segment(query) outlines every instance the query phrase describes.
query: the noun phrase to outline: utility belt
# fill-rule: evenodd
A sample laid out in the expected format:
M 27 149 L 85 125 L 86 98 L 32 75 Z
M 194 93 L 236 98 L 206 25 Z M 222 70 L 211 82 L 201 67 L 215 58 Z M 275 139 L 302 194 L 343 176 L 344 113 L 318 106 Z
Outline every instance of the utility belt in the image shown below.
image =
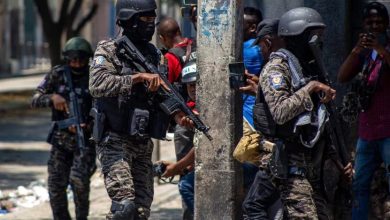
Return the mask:
M 290 170 L 288 158 L 289 150 L 288 152 L 289 143 L 297 143 L 297 139 L 294 137 L 292 137 L 288 139 L 282 139 L 278 138 L 266 137 L 269 146 L 271 146 L 272 151 L 272 155 L 269 162 L 269 169 L 272 176 L 277 179 L 286 179 L 291 175 L 303 173 L 301 172 L 295 171 L 298 169 L 294 169 Z
M 272 176 L 277 179 L 287 179 L 287 178 L 292 176 L 296 176 L 309 179 L 315 179 L 316 177 L 316 175 L 314 175 L 314 171 L 313 168 L 306 167 L 290 166 L 284 166 L 282 167 L 286 169 L 282 169 L 280 166 L 279 169 L 275 169 L 275 167 L 271 162 L 270 164 L 269 169 Z
M 167 128 L 170 120 L 169 116 L 159 109 L 136 107 L 133 106 L 128 103 L 122 103 L 120 107 L 116 98 L 101 98 L 96 101 L 95 107 L 91 109 L 90 115 L 94 117 L 93 138 L 95 142 L 100 142 L 105 132 L 110 131 L 121 134 L 128 135 L 137 139 L 144 140 L 151 138 L 160 139 L 165 139 Z
M 306 176 L 307 170 L 306 168 L 300 167 L 290 166 L 288 169 L 288 174 L 291 175 L 297 176 L 304 177 Z

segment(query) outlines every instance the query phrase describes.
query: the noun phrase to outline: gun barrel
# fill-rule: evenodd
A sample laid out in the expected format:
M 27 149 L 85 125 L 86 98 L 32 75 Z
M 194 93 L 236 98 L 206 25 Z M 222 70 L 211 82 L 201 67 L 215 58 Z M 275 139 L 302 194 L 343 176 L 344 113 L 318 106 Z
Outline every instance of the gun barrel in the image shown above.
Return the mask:
M 345 166 L 348 164 L 349 160 L 347 149 L 344 138 L 345 137 L 340 126 L 340 120 L 339 122 L 337 111 L 333 102 L 332 101 L 328 103 L 327 102 L 326 107 L 329 113 L 329 121 L 330 125 L 328 130 L 330 134 L 333 144 L 338 152 L 341 163 L 336 163 L 339 169 L 340 169 L 341 164 Z M 324 63 L 322 57 L 319 38 L 317 35 L 314 35 L 309 42 L 310 47 L 320 71 L 321 76 L 327 85 L 332 86 L 332 83 L 330 79 Z
M 71 71 L 69 67 L 65 69 L 65 74 L 66 80 L 68 83 L 70 90 L 69 94 L 70 104 L 69 102 L 70 108 L 70 118 L 57 122 L 58 126 L 63 129 L 64 128 L 72 126 L 75 126 L 77 134 L 76 135 L 77 137 L 76 141 L 82 155 L 83 154 L 86 147 L 85 140 L 84 132 L 83 129 L 80 124 L 82 123 L 82 116 L 79 108 L 79 104 L 73 86 L 72 82 Z

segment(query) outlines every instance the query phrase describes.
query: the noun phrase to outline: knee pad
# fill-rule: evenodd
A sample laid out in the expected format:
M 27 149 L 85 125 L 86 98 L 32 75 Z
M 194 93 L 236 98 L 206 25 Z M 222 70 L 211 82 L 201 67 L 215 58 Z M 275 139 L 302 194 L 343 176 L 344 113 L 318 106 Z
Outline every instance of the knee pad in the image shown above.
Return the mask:
M 120 202 L 112 201 L 111 210 L 112 215 L 113 213 L 113 220 L 131 220 L 135 219 L 136 213 L 135 203 L 132 201 L 127 199 Z

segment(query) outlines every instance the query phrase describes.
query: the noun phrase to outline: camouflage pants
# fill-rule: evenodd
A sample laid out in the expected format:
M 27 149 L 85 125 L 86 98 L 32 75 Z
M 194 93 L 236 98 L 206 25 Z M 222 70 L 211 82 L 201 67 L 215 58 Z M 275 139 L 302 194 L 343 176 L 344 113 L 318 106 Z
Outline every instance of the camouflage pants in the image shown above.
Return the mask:
M 112 132 L 110 132 L 97 147 L 98 157 L 102 165 L 102 170 L 104 177 L 106 189 L 111 200 L 118 202 L 128 199 L 134 201 L 137 210 L 136 219 L 147 219 L 150 214 L 150 207 L 152 203 L 154 191 L 153 190 L 153 178 L 151 157 L 153 149 L 153 144 L 151 140 L 141 141 L 137 141 L 128 137 L 124 137 Z M 110 212 L 105 219 L 112 220 L 112 213 Z
M 311 219 L 315 220 L 320 219 L 329 219 L 327 211 L 326 202 L 321 193 L 314 189 L 308 180 L 305 178 L 297 176 L 291 176 L 284 182 L 277 185 L 279 189 L 281 198 L 284 208 L 284 215 L 289 219 Z
M 53 143 L 48 164 L 48 182 L 50 201 L 54 220 L 70 220 L 71 218 L 68 209 L 67 193 L 66 191 L 69 184 L 72 188 L 76 210 L 76 220 L 86 220 L 89 212 L 89 204 L 90 178 L 96 169 L 96 162 L 95 164 L 96 155 L 94 146 L 90 145 L 87 149 L 82 158 L 76 144 L 74 136 L 63 132 L 56 132 L 52 143 Z

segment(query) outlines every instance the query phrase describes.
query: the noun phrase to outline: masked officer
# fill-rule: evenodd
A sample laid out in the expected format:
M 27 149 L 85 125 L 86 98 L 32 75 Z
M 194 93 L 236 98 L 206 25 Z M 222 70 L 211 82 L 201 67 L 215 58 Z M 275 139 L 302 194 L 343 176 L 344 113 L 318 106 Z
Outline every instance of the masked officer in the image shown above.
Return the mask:
M 68 210 L 68 203 L 66 190 L 69 183 L 72 187 L 76 209 L 76 220 L 86 220 L 89 212 L 89 204 L 90 178 L 96 169 L 95 160 L 95 150 L 94 145 L 89 144 L 90 130 L 89 130 L 91 122 L 89 112 L 92 106 L 92 98 L 89 93 L 88 89 L 89 71 L 89 59 L 93 54 L 90 44 L 84 39 L 80 37 L 74 37 L 67 42 L 63 50 L 63 55 L 66 61 L 66 65 L 55 66 L 51 72 L 46 75 L 44 79 L 37 88 L 32 100 L 32 107 L 36 108 L 41 107 L 51 107 L 52 111 L 52 115 L 53 125 L 48 138 L 48 142 L 52 144 L 48 167 L 49 176 L 48 180 L 49 194 L 54 220 L 71 220 Z M 75 127 L 71 126 L 61 129 L 57 123 L 72 116 L 70 97 L 70 92 L 74 92 L 77 101 L 76 105 L 80 111 L 85 147 L 82 153 L 80 150 L 80 146 L 77 140 L 77 133 Z
M 97 149 L 98 157 L 101 163 L 107 191 L 112 203 L 107 219 L 121 220 L 140 219 L 147 219 L 150 214 L 150 208 L 153 198 L 153 178 L 151 157 L 153 149 L 151 138 L 165 138 L 166 127 L 160 123 L 169 121 L 169 117 L 160 111 L 157 90 L 162 86 L 166 89 L 158 74 L 147 73 L 142 67 L 144 65 L 130 57 L 121 55 L 121 49 L 115 40 L 104 40 L 99 43 L 96 50 L 90 76 L 90 92 L 95 99 L 98 112 L 105 116 L 105 120 L 97 120 L 102 123 L 104 128 L 98 129 L 102 136 L 95 138 L 98 143 Z M 148 62 L 156 66 L 160 63 L 161 56 L 160 51 L 153 45 L 149 43 L 155 31 L 156 7 L 155 0 L 117 0 L 116 5 L 117 24 L 123 29 L 122 34 L 130 40 L 144 56 Z M 174 115 L 176 122 L 182 125 L 188 125 L 192 123 L 180 113 Z
M 299 7 L 286 12 L 280 19 L 278 30 L 278 35 L 282 37 L 286 45 L 285 49 L 280 49 L 271 55 L 269 61 L 264 68 L 261 74 L 260 85 L 261 89 L 259 101 L 265 104 L 264 110 L 267 120 L 261 125 L 259 130 L 265 135 L 267 140 L 273 140 L 276 144 L 269 166 L 272 178 L 279 190 L 284 209 L 284 216 L 289 219 L 329 219 L 324 194 L 321 172 L 323 162 L 328 155 L 335 155 L 334 149 L 330 147 L 325 129 L 327 114 L 323 104 L 335 98 L 335 90 L 319 81 L 311 80 L 319 73 L 317 65 L 313 64 L 314 56 L 310 49 L 309 40 L 315 35 L 321 38 L 325 26 L 319 13 L 311 8 Z

